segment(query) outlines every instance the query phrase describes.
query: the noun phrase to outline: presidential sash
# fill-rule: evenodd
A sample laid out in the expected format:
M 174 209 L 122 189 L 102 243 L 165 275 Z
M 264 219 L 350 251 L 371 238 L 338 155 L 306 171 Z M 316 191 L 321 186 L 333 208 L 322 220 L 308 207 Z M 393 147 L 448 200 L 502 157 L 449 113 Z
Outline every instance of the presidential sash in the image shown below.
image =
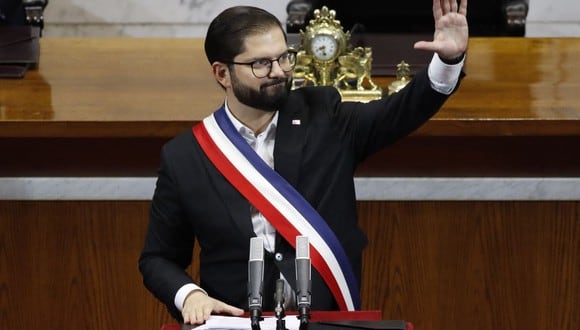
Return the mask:
M 259 210 L 285 239 L 295 248 L 295 237 L 300 235 L 307 236 L 310 242 L 310 252 L 312 265 L 318 270 L 334 296 L 341 310 L 353 311 L 360 309 L 360 295 L 356 279 L 347 257 L 340 243 L 325 221 L 303 196 L 282 177 L 262 160 L 237 131 L 229 119 L 223 106 L 192 128 L 193 133 L 206 155 L 214 165 L 239 192 L 255 207 Z

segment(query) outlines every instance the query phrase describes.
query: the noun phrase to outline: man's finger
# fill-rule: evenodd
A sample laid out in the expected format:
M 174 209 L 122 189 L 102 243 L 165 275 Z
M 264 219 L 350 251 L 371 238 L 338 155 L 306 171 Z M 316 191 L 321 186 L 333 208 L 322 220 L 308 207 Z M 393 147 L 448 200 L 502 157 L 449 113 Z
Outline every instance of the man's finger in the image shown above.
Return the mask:
M 450 2 L 456 1 L 454 0 L 440 0 L 443 2 L 442 6 L 442 10 L 443 16 L 451 11 L 451 6 Z
M 458 9 L 457 0 L 450 0 L 451 8 L 451 12 L 456 13 Z
M 460 6 L 458 12 L 460 14 L 466 16 L 467 14 L 467 0 L 461 0 Z
M 443 15 L 440 1 L 442 0 L 433 0 L 433 15 L 435 22 L 437 22 L 439 18 Z
M 237 316 L 242 315 L 244 312 L 244 310 L 227 304 L 223 303 L 216 308 L 218 313 L 223 313 L 232 315 Z

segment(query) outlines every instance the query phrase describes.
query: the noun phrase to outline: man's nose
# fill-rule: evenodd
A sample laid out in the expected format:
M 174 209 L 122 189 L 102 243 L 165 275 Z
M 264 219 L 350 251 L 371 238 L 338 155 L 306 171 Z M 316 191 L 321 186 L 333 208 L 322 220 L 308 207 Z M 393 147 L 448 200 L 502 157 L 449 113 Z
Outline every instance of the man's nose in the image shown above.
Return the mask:
M 282 69 L 279 62 L 277 61 L 272 61 L 272 65 L 270 73 L 270 76 L 273 77 L 285 76 L 286 74 L 287 73 L 283 70 Z

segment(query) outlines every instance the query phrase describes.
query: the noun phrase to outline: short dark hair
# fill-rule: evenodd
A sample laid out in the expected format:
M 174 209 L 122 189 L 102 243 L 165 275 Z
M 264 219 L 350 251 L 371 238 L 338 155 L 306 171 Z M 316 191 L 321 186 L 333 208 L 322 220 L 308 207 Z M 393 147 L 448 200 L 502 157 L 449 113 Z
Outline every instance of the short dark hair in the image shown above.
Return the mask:
M 251 6 L 235 6 L 224 10 L 216 17 L 212 21 L 209 26 L 206 36 L 204 45 L 206 56 L 211 65 L 214 61 L 228 62 L 233 61 L 234 57 L 245 51 L 244 46 L 244 42 L 247 37 L 253 35 L 266 32 L 273 27 L 279 27 L 283 33 L 286 41 L 287 38 L 281 23 L 274 15 L 263 9 Z

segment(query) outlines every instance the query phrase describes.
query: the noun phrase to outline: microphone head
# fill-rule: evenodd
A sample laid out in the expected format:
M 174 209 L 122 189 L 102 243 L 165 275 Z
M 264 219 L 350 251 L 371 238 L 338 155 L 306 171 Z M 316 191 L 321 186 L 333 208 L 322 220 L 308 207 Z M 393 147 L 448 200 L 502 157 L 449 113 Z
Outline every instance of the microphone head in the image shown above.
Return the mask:
M 263 261 L 264 259 L 264 249 L 263 238 L 261 237 L 252 237 L 250 240 L 250 246 L 249 261 Z
M 296 239 L 296 259 L 308 259 L 310 258 L 309 247 L 309 240 L 308 236 L 297 236 Z
M 285 298 L 284 294 L 285 288 L 284 280 L 282 279 L 277 279 L 275 285 L 274 301 L 277 303 L 279 302 L 280 303 L 283 305 Z

